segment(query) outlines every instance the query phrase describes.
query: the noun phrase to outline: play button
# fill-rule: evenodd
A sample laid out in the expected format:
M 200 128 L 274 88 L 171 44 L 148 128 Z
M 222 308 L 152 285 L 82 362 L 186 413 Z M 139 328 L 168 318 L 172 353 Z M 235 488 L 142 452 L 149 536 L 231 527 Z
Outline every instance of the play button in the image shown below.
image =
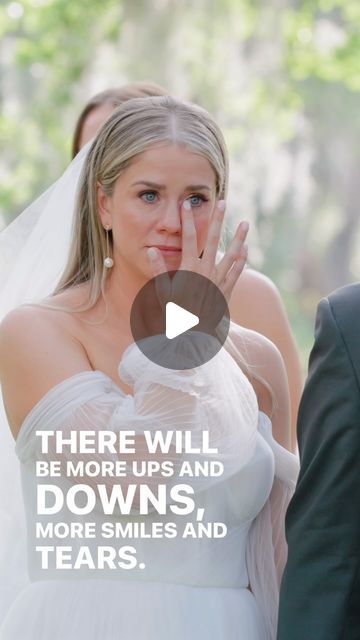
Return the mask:
M 227 302 L 219 288 L 209 279 L 199 274 L 184 270 L 165 272 L 147 282 L 138 293 L 133 303 L 130 317 L 131 329 L 134 340 L 142 352 L 153 362 L 166 368 L 178 370 L 192 369 L 211 360 L 221 348 L 227 338 L 230 320 Z
M 173 339 L 199 324 L 199 318 L 195 315 L 173 302 L 168 302 L 166 305 L 166 337 L 169 339 Z

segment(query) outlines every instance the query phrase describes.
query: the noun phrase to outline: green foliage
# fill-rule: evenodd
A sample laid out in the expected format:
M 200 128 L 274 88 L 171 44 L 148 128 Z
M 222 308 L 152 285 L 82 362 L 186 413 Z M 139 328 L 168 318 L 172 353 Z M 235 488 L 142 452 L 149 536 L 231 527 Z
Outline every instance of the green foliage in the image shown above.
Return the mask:
M 87 99 L 96 91 L 128 81 L 149 79 L 164 85 L 175 94 L 198 102 L 213 112 L 225 132 L 233 169 L 234 186 L 228 209 L 233 226 L 240 218 L 250 218 L 253 228 L 251 261 L 274 279 L 284 293 L 302 345 L 310 342 L 315 300 L 330 289 L 360 275 L 354 242 L 358 213 L 353 205 L 360 200 L 358 181 L 360 116 L 360 4 L 358 0 L 296 0 L 280 4 L 272 0 L 155 0 L 0 0 L 1 76 L 0 146 L 4 150 L 0 163 L 0 220 L 10 221 L 23 207 L 57 178 L 69 160 L 72 131 L 77 116 Z M 337 248 L 337 265 L 332 265 L 331 254 Z
M 360 40 L 360 10 L 358 0 L 321 0 L 320 2 L 304 1 L 299 9 L 286 9 L 282 15 L 282 26 L 287 44 L 287 54 L 285 58 L 285 67 L 291 78 L 298 80 L 302 80 L 310 76 L 329 82 L 342 82 L 351 90 L 360 91 L 360 67 L 358 59 Z
M 0 7 L 0 23 L 6 62 L 3 67 L 2 113 L 0 117 L 0 140 L 7 153 L 3 163 L 4 179 L 0 187 L 0 213 L 7 221 L 19 212 L 38 190 L 42 190 L 55 179 L 65 165 L 69 156 L 71 128 L 68 123 L 68 110 L 72 107 L 78 84 L 92 65 L 93 59 L 104 38 L 119 37 L 121 25 L 121 6 L 117 0 L 77 0 L 73 3 L 66 0 L 22 0 L 22 2 L 12 2 Z

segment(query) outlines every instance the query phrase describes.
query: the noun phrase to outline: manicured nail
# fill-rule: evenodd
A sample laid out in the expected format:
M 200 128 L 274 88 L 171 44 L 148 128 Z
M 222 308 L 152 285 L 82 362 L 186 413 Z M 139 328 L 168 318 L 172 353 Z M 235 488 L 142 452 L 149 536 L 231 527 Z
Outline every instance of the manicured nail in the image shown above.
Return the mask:
M 157 259 L 157 250 L 155 248 L 151 247 L 149 249 L 148 247 L 147 253 L 150 260 L 152 261 Z
M 190 211 L 191 209 L 191 205 L 189 201 L 189 199 L 188 201 L 187 199 L 183 201 L 183 207 L 186 211 Z
M 226 207 L 226 201 L 224 200 L 219 200 L 218 203 L 218 208 L 220 212 L 224 212 Z

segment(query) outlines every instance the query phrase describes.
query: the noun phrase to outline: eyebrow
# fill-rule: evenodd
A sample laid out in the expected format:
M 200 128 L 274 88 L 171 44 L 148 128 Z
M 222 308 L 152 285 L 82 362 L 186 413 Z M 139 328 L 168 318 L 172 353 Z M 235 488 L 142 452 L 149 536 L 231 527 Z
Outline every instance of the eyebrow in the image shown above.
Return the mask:
M 166 189 L 166 186 L 160 184 L 145 180 L 141 180 L 133 183 L 131 186 L 141 185 L 149 187 L 160 190 L 162 190 Z M 190 185 L 186 187 L 186 190 L 191 191 L 204 190 L 211 191 L 211 188 L 209 186 L 205 185 L 197 184 L 199 185 Z

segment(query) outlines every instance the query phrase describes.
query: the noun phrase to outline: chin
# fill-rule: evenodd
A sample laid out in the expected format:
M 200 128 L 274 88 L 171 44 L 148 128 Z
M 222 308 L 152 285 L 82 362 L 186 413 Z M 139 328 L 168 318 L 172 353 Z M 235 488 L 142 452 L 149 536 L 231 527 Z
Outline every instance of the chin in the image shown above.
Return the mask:
M 168 256 L 164 258 L 164 272 L 169 271 L 175 271 L 179 270 L 181 262 L 181 257 L 177 256 Z M 146 264 L 145 266 L 139 264 L 134 266 L 141 275 L 141 277 L 148 281 L 154 277 L 153 273 L 150 266 Z
M 176 256 L 164 256 L 164 261 L 167 267 L 169 264 L 169 268 L 174 268 L 178 269 L 180 267 L 181 261 L 181 256 L 180 258 L 177 254 Z

